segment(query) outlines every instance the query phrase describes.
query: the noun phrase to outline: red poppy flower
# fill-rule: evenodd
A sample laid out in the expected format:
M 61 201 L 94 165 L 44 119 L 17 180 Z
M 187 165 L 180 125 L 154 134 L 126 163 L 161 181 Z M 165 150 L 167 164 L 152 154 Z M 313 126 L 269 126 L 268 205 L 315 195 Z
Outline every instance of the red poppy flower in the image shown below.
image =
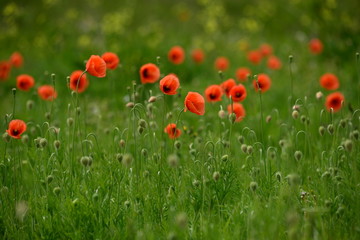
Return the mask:
M 24 121 L 16 119 L 11 121 L 10 122 L 8 128 L 6 131 L 8 134 L 10 136 L 16 139 L 20 139 L 21 138 L 21 134 L 25 132 L 27 127 Z
M 164 130 L 164 132 L 168 134 L 169 138 L 172 139 L 178 138 L 181 134 L 181 130 L 179 129 L 177 129 L 176 124 L 172 123 L 168 124 Z
M 57 98 L 57 93 L 53 87 L 54 86 L 48 85 L 43 85 L 38 88 L 38 95 L 44 100 L 48 101 L 52 101 Z
M 193 50 L 191 55 L 194 62 L 199 64 L 203 62 L 205 57 L 204 52 L 200 49 L 196 49 L 194 50 Z
M 312 39 L 309 43 L 309 49 L 311 52 L 312 53 L 316 55 L 321 53 L 323 50 L 323 46 L 322 42 L 318 39 Z
M 10 61 L 11 65 L 17 68 L 21 67 L 23 64 L 23 59 L 22 55 L 18 52 L 14 52 L 10 57 Z
M 336 112 L 340 110 L 342 106 L 345 99 L 343 95 L 339 92 L 334 92 L 326 97 L 326 100 L 325 105 L 328 111 L 332 108 L 334 112 Z
M 169 61 L 173 63 L 174 64 L 180 64 L 184 61 L 185 57 L 185 54 L 183 48 L 179 46 L 173 46 L 168 53 L 168 57 Z
M 171 95 L 175 95 L 177 92 L 177 90 L 180 85 L 178 77 L 174 74 L 170 74 L 164 77 L 164 78 L 160 80 L 160 89 L 164 94 Z
M 0 81 L 3 81 L 7 79 L 10 73 L 11 68 L 11 64 L 9 62 L 5 61 L 0 61 Z
M 242 121 L 244 118 L 246 114 L 246 112 L 242 104 L 238 103 L 235 103 L 228 105 L 227 109 L 229 113 L 230 114 L 234 112 L 236 116 L 236 117 L 235 121 L 238 122 Z
M 225 57 L 219 57 L 215 60 L 215 64 L 214 65 L 217 70 L 224 71 L 228 69 L 229 67 L 229 60 Z
M 233 79 L 229 79 L 225 81 L 220 85 L 224 91 L 227 97 L 231 96 L 230 95 L 230 91 L 236 84 L 235 80 Z
M 262 53 L 258 50 L 251 50 L 253 51 L 249 51 L 247 55 L 247 58 L 252 64 L 257 65 L 261 62 L 262 58 Z
M 259 87 L 262 93 L 266 92 L 270 88 L 271 84 L 271 80 L 269 76 L 265 74 L 259 74 L 258 77 L 258 82 L 257 84 L 256 80 L 253 80 L 253 85 L 256 91 L 260 90 L 258 89 Z
M 104 61 L 105 61 L 107 69 L 111 69 L 112 70 L 116 69 L 120 61 L 120 60 L 116 54 L 111 52 L 107 52 L 105 53 L 101 56 Z
M 221 100 L 221 98 L 223 94 L 223 92 L 222 88 L 218 85 L 212 85 L 208 87 L 207 87 L 205 91 L 205 94 L 207 101 L 212 102 L 222 101 Z
M 245 85 L 240 84 L 239 85 L 232 87 L 231 91 L 230 89 L 230 94 L 234 102 L 240 102 L 244 100 L 246 98 L 247 94 L 246 90 L 244 86 Z
M 275 56 L 270 56 L 267 61 L 267 64 L 268 68 L 275 70 L 277 70 L 281 68 L 282 67 L 282 63 L 281 63 L 280 59 Z
M 273 50 L 271 45 L 264 43 L 266 44 L 262 44 L 260 47 L 260 51 L 262 56 L 264 57 L 268 56 L 272 54 Z
M 93 76 L 97 77 L 102 78 L 106 76 L 106 63 L 100 56 L 96 55 L 91 55 L 91 56 L 87 62 L 86 65 L 86 71 Z
M 334 74 L 330 73 L 326 73 L 320 77 L 320 85 L 324 88 L 328 90 L 335 90 L 339 87 L 339 83 L 338 79 Z
M 203 97 L 203 96 L 196 92 L 188 92 L 184 102 L 185 107 L 184 112 L 188 110 L 196 114 L 200 115 L 204 115 L 205 111 L 205 101 Z
M 73 72 L 72 73 L 70 76 L 69 88 L 74 91 L 76 91 L 79 93 L 81 93 L 85 91 L 88 86 L 89 83 L 86 77 L 86 74 L 84 73 L 80 70 L 77 70 Z M 81 79 L 80 77 L 81 75 Z
M 249 69 L 245 67 L 240 67 L 242 68 L 238 68 L 236 71 L 236 77 L 238 80 L 243 82 L 247 80 L 248 79 L 248 75 L 252 74 L 251 73 L 250 69 Z
M 29 89 L 33 87 L 35 82 L 33 77 L 29 75 L 25 74 L 24 74 L 17 76 L 17 88 L 24 91 L 28 91 Z
M 142 84 L 149 83 L 153 83 L 157 81 L 160 77 L 160 71 L 158 67 L 155 64 L 149 63 L 144 65 L 140 68 L 140 77 Z

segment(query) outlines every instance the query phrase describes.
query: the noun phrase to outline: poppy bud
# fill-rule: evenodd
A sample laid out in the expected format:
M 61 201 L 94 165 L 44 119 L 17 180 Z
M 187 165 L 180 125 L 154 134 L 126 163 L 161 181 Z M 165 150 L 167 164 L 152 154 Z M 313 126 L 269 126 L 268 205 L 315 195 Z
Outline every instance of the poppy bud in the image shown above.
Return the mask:
M 78 207 L 80 203 L 80 200 L 77 198 L 73 200 L 72 203 L 72 204 L 74 207 Z
M 251 146 L 247 146 L 247 150 L 246 151 L 248 154 L 252 154 L 253 151 L 253 147 Z
M 292 186 L 296 186 L 296 185 L 300 184 L 300 178 L 298 174 L 290 174 L 286 177 L 288 181 L 288 184 Z
M 176 223 L 180 228 L 185 229 L 187 225 L 187 217 L 186 213 L 179 213 L 176 217 L 175 219 Z
M 89 166 L 90 159 L 88 158 L 90 157 L 84 156 L 83 156 L 80 161 L 82 165 L 83 164 L 85 167 Z
M 245 140 L 244 136 L 240 135 L 238 138 L 239 143 L 242 144 L 246 141 Z
M 343 128 L 347 127 L 346 126 L 346 121 L 342 119 L 340 121 L 340 126 Z
M 92 198 L 94 202 L 97 202 L 99 198 L 99 196 L 97 192 L 93 194 Z
M 247 153 L 247 145 L 246 144 L 242 144 L 241 146 L 241 150 L 245 153 Z
M 172 154 L 168 156 L 167 160 L 170 167 L 175 168 L 177 167 L 179 163 L 179 159 L 177 155 L 176 154 Z
M 131 154 L 127 153 L 125 154 L 124 154 L 122 163 L 125 165 L 123 166 L 130 167 L 130 164 L 131 166 L 133 160 L 133 156 Z
M 286 142 L 285 143 L 285 139 L 284 141 L 283 139 L 279 141 L 279 143 L 280 147 L 284 147 Z
M 144 132 L 144 128 L 140 126 L 139 126 L 137 130 L 140 135 Z
M 150 103 L 156 102 L 157 98 L 156 96 L 151 96 L 148 100 L 149 104 Z
M 117 161 L 119 161 L 121 164 L 123 157 L 124 156 L 120 153 L 117 153 L 115 157 Z
M 257 182 L 251 182 L 249 188 L 250 186 L 250 190 L 252 190 L 254 192 L 257 190 L 258 186 Z
M 332 135 L 334 132 L 334 128 L 332 124 L 329 124 L 327 127 L 327 129 L 330 135 Z
M 151 129 L 155 130 L 157 127 L 157 123 L 155 121 L 151 121 L 149 124 Z
M 194 187 L 198 187 L 200 185 L 200 181 L 195 179 L 192 183 Z
M 146 128 L 146 121 L 143 119 L 139 119 L 138 124 L 140 126 L 144 128 Z
M 292 112 L 292 116 L 295 120 L 296 119 L 299 117 L 299 112 L 295 110 Z
M 330 178 L 331 175 L 329 171 L 325 171 L 322 175 L 321 178 L 325 179 Z
M 271 115 L 268 115 L 266 118 L 266 123 L 269 123 L 270 122 L 272 118 Z
M 280 183 L 282 178 L 282 177 L 280 172 L 276 172 L 275 174 L 276 178 Z
M 325 132 L 325 127 L 324 126 L 320 126 L 319 128 L 319 132 L 320 136 L 323 136 Z
M 220 177 L 220 173 L 217 171 L 213 173 L 213 177 L 214 181 L 218 181 Z
M 43 148 L 45 148 L 46 147 L 48 142 L 47 141 L 45 138 L 41 138 L 39 142 L 40 146 Z
M 316 93 L 316 99 L 318 100 L 322 99 L 323 95 L 324 94 L 320 91 Z
M 306 121 L 306 116 L 305 115 L 301 115 L 300 119 L 302 123 L 305 123 Z
M 78 107 L 76 109 L 76 114 L 79 115 L 80 115 L 81 111 L 81 109 L 82 108 Z
M 4 141 L 6 142 L 10 142 L 11 137 L 10 136 L 6 131 L 2 136 Z
M 359 131 L 358 130 L 354 130 L 352 133 L 353 138 L 356 140 L 360 139 L 359 138 Z
M 59 195 L 61 191 L 61 188 L 60 187 L 56 187 L 53 189 L 53 193 L 56 195 Z
M 54 147 L 57 149 L 61 148 L 60 147 L 60 141 L 59 140 L 55 140 L 54 143 Z
M 126 105 L 127 108 L 133 108 L 135 104 L 132 102 L 128 102 Z
M 353 147 L 353 142 L 351 140 L 347 139 L 344 144 L 345 148 L 348 152 L 352 152 L 351 151 Z
M 143 157 L 147 157 L 148 155 L 148 150 L 144 148 L 141 150 L 141 154 Z
M 168 112 L 166 116 L 167 119 L 171 119 L 173 116 L 172 112 Z
M 32 100 L 28 100 L 26 104 L 27 109 L 30 110 L 32 109 L 34 105 L 34 101 Z
M 125 140 L 123 139 L 122 138 L 119 142 L 119 145 L 122 149 L 125 145 Z
M 72 118 L 68 118 L 67 120 L 67 124 L 70 128 L 73 124 L 74 122 L 74 119 Z
M 178 148 L 178 151 L 181 147 L 181 142 L 179 141 L 175 141 L 174 145 L 177 150 Z
M 228 161 L 228 155 L 223 155 L 221 158 L 222 161 L 224 162 Z
M 46 179 L 48 184 L 49 184 L 53 181 L 53 177 L 54 176 L 50 175 L 46 177 L 48 178 Z
M 8 188 L 9 187 L 3 186 L 1 190 L 1 194 L 3 195 L 7 195 L 8 191 L 9 191 Z
M 218 113 L 218 116 L 222 119 L 224 119 L 226 116 L 226 112 L 225 111 L 221 109 Z
M 130 206 L 130 201 L 126 200 L 124 203 L 124 206 L 127 208 L 131 207 Z
M 232 123 L 234 123 L 236 119 L 236 114 L 235 113 L 231 113 L 229 116 L 229 121 Z
M 300 151 L 295 151 L 294 156 L 297 161 L 301 160 L 302 156 L 302 152 Z

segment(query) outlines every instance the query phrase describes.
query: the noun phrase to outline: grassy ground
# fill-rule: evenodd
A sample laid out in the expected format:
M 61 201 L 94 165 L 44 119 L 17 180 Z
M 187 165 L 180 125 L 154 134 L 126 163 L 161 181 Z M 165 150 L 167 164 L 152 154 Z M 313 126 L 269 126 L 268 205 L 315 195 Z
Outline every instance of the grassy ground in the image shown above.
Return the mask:
M 116 4 L 94 0 L 83 2 L 47 0 L 26 2 L 4 1 L 0 3 L 1 14 L 0 59 L 6 60 L 16 50 L 25 57 L 22 68 L 12 68 L 9 79 L 0 82 L 1 132 L 5 132 L 11 119 L 23 119 L 28 125 L 21 139 L 0 140 L 0 238 L 5 239 L 310 239 L 360 239 L 360 147 L 359 140 L 360 100 L 360 64 L 355 55 L 359 50 L 358 2 L 342 3 L 338 1 L 279 1 L 275 3 L 259 0 L 254 2 L 201 0 L 195 1 L 122 1 Z M 270 90 L 260 95 L 249 80 L 243 83 L 247 90 L 247 98 L 242 102 L 247 116 L 240 122 L 231 123 L 227 116 L 219 118 L 219 109 L 226 110 L 230 100 L 224 96 L 220 102 L 206 104 L 206 113 L 202 117 L 190 112 L 182 113 L 186 92 L 193 91 L 203 94 L 207 86 L 234 78 L 237 67 L 249 67 L 254 75 L 265 73 L 273 79 Z M 114 70 L 108 70 L 105 78 L 88 77 L 90 84 L 85 92 L 77 95 L 67 88 L 67 78 L 75 69 L 85 70 L 85 62 L 92 54 L 99 55 L 107 51 L 114 52 L 120 57 L 120 66 Z M 148 61 L 157 64 L 163 76 L 174 72 L 180 79 L 180 92 L 174 96 L 162 95 L 158 83 L 142 85 L 139 76 L 139 68 Z M 336 73 L 340 82 L 339 92 L 344 93 L 345 101 L 340 111 L 332 113 L 325 108 L 325 99 L 332 91 L 323 89 L 319 83 L 320 76 L 327 72 Z M 271 44 L 275 55 L 283 62 L 280 70 L 270 70 L 264 58 L 258 66 L 247 61 L 246 53 L 264 43 Z M 16 77 L 24 72 L 35 77 L 35 87 L 28 92 L 11 90 L 16 86 Z M 44 84 L 54 85 L 59 95 L 55 101 L 44 101 L 37 96 L 37 88 Z M 186 56 L 184 63 L 175 66 L 168 60 L 167 53 L 173 45 L 183 46 Z M 176 123 L 183 133 L 178 139 L 170 139 L 163 131 L 168 123 Z M 313 37 L 321 39 L 325 50 L 319 55 L 312 54 L 307 47 Z M 221 74 L 213 67 L 217 56 L 227 56 L 231 66 Z M 194 48 L 202 48 L 206 55 L 204 63 L 195 65 L 190 56 Z M 157 96 L 157 102 L 148 103 L 149 96 Z M 126 107 L 127 102 L 134 102 L 135 108 Z M 315 98 L 318 91 L 324 93 L 322 98 Z

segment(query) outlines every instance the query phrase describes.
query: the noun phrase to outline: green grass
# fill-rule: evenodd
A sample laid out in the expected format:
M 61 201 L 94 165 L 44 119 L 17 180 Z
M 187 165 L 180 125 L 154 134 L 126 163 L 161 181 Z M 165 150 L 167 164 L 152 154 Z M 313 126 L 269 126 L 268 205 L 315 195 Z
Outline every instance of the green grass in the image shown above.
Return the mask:
M 357 2 L 344 4 L 337 1 L 327 1 L 321 5 L 313 1 L 281 1 L 270 4 L 266 1 L 247 2 L 225 1 L 184 1 L 175 3 L 164 1 L 125 1 L 120 5 L 97 1 L 75 3 L 54 1 L 27 2 L 9 1 L 0 4 L 3 33 L 0 37 L 0 59 L 6 59 L 15 51 L 20 51 L 25 59 L 23 68 L 12 70 L 9 80 L 0 83 L 0 113 L 2 117 L 0 132 L 4 133 L 11 118 L 25 120 L 27 128 L 21 140 L 0 141 L 0 239 L 299 239 L 360 239 L 360 186 L 359 101 L 360 65 L 357 59 L 360 27 L 352 23 L 360 17 L 354 13 Z M 200 117 L 188 111 L 180 115 L 188 91 L 204 92 L 206 87 L 235 77 L 235 70 L 241 66 L 248 66 L 254 75 L 266 72 L 272 79 L 271 89 L 261 95 L 261 102 L 250 81 L 244 83 L 248 96 L 242 103 L 247 112 L 244 121 L 233 123 L 217 115 L 221 107 L 226 110 L 230 100 L 223 96 L 222 102 L 206 103 L 206 114 Z M 75 69 L 85 70 L 85 62 L 92 54 L 101 55 L 105 50 L 119 54 L 121 65 L 102 79 L 88 75 L 90 86 L 77 98 L 67 87 L 67 78 Z M 179 76 L 181 88 L 178 95 L 164 97 L 157 84 L 140 85 L 139 68 L 149 62 L 158 64 L 163 76 L 173 72 Z M 345 103 L 341 111 L 332 114 L 325 109 L 325 97 L 332 92 L 320 88 L 319 79 L 326 71 L 338 75 Z M 245 48 L 254 49 L 264 42 L 270 43 L 283 65 L 279 71 L 267 69 L 265 60 L 256 67 L 247 61 Z M 28 92 L 16 91 L 15 100 L 12 90 L 16 85 L 16 76 L 23 73 L 31 74 L 37 84 Z M 46 102 L 38 98 L 36 88 L 42 84 L 55 84 L 59 96 L 54 102 Z M 181 45 L 186 51 L 185 63 L 173 66 L 167 59 L 167 52 L 173 45 Z M 308 40 L 317 36 L 324 42 L 324 53 L 313 56 L 308 49 Z M 231 67 L 220 76 L 212 64 L 217 56 L 227 56 Z M 163 131 L 167 123 L 177 123 L 183 134 L 177 139 L 170 139 Z M 190 50 L 201 47 L 206 53 L 205 63 L 198 65 L 191 61 Z M 299 117 L 295 119 L 291 116 L 293 104 L 299 105 Z M 325 96 L 319 100 L 314 96 L 321 90 Z M 157 102 L 148 103 L 149 96 L 157 96 Z M 135 108 L 125 107 L 130 100 L 135 102 Z M 294 56 L 290 74 L 289 55 Z M 145 120 L 145 127 L 139 131 L 140 121 Z M 290 104 L 292 74 L 293 98 Z M 323 134 L 318 133 L 324 127 Z

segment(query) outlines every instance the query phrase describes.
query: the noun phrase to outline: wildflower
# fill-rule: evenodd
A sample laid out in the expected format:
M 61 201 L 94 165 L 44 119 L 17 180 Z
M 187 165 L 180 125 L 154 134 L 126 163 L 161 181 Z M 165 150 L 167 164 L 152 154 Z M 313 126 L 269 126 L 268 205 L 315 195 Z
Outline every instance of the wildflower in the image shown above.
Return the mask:
M 44 100 L 48 101 L 52 101 L 57 98 L 57 93 L 54 88 L 50 85 L 43 85 L 38 88 L 38 95 Z
M 199 64 L 203 62 L 205 57 L 204 52 L 200 49 L 194 49 L 191 54 L 192 58 L 195 63 Z
M 180 64 L 184 61 L 185 57 L 185 54 L 183 48 L 179 46 L 173 46 L 168 53 L 168 57 L 169 61 L 173 63 L 174 64 Z
M 245 81 L 249 78 L 248 77 L 251 73 L 250 69 L 249 69 L 245 67 L 242 67 L 237 69 L 235 74 L 237 79 L 240 81 L 244 82 Z
M 33 77 L 29 75 L 25 74 L 24 74 L 17 76 L 17 88 L 24 91 L 28 91 L 29 89 L 33 87 L 35 82 Z
M 345 99 L 343 95 L 339 92 L 334 92 L 326 97 L 326 99 L 325 106 L 329 112 L 332 108 L 334 112 L 335 112 L 339 111 L 341 108 Z
M 265 57 L 266 57 L 272 54 L 273 50 L 271 45 L 264 43 L 266 44 L 263 44 L 260 46 L 260 50 L 259 50 L 262 56 Z
M 0 61 L 0 81 L 3 81 L 7 79 L 10 73 L 11 67 L 10 63 L 6 61 Z
M 181 134 L 181 130 L 177 128 L 176 124 L 172 123 L 171 123 L 169 124 L 168 124 L 164 130 L 164 132 L 168 134 L 169 138 L 172 139 L 178 138 Z
M 177 89 L 178 89 L 180 85 L 178 77 L 174 74 L 170 74 L 161 79 L 160 82 L 160 90 L 165 94 L 169 95 L 173 95 L 177 94 Z
M 282 67 L 282 63 L 281 63 L 280 59 L 275 56 L 270 56 L 267 61 L 267 64 L 268 68 L 275 70 L 277 70 L 281 68 Z
M 196 92 L 188 92 L 184 102 L 185 106 L 185 107 L 184 111 L 188 110 L 198 115 L 204 115 L 205 111 L 205 102 L 203 96 Z
M 339 83 L 338 79 L 335 74 L 329 73 L 324 73 L 320 78 L 320 83 L 321 87 L 325 88 L 327 90 L 337 90 L 335 89 L 339 88 Z
M 113 70 L 116 69 L 120 61 L 119 57 L 114 53 L 110 52 L 106 52 L 100 57 L 105 61 L 106 65 L 106 68 L 109 69 Z
M 323 50 L 323 46 L 322 42 L 318 39 L 312 39 L 309 43 L 309 50 L 315 55 L 320 54 Z
M 23 64 L 23 59 L 22 55 L 18 52 L 14 52 L 10 57 L 10 64 L 13 66 L 17 68 L 21 67 Z
M 225 81 L 220 85 L 224 91 L 227 97 L 231 96 L 230 95 L 230 91 L 236 84 L 235 80 L 233 79 L 229 79 Z
M 240 84 L 236 86 L 235 86 L 230 90 L 230 94 L 234 102 L 240 102 L 244 100 L 246 98 L 247 94 L 246 90 L 244 86 L 245 85 Z
M 253 51 L 249 51 L 247 55 L 247 58 L 252 64 L 257 65 L 261 62 L 262 58 L 262 55 L 260 51 L 258 50 L 251 50 Z
M 214 65 L 217 70 L 224 71 L 228 69 L 229 65 L 229 60 L 225 57 L 218 57 L 215 61 Z
M 91 56 L 87 62 L 86 65 L 86 71 L 93 76 L 97 77 L 102 78 L 106 76 L 106 63 L 100 56 L 96 55 L 91 55 Z
M 160 71 L 158 67 L 155 64 L 149 63 L 144 65 L 140 68 L 140 77 L 142 84 L 149 83 L 153 83 L 157 81 L 160 77 Z
M 77 91 L 79 93 L 84 92 L 88 86 L 88 81 L 86 77 L 86 74 L 81 71 L 82 70 L 78 70 L 73 72 L 72 73 L 70 76 L 69 88 L 73 90 L 73 91 Z M 81 79 L 80 77 L 81 75 Z
M 221 100 L 221 98 L 223 93 L 222 88 L 218 85 L 212 85 L 208 87 L 207 87 L 205 91 L 205 94 L 207 101 L 212 102 L 222 101 Z
M 10 122 L 8 128 L 6 131 L 8 134 L 10 136 L 16 139 L 20 139 L 21 137 L 20 135 L 25 132 L 27 127 L 24 121 L 16 119 L 11 121 Z
M 235 113 L 236 117 L 235 122 L 239 122 L 242 121 L 246 114 L 246 112 L 242 104 L 238 103 L 234 103 L 229 105 L 228 105 L 227 109 L 229 113 L 229 114 L 234 113 Z
M 271 84 L 271 80 L 269 76 L 265 74 L 259 74 L 257 80 L 259 81 L 253 80 L 253 85 L 256 91 L 260 90 L 263 94 L 265 92 L 270 88 Z

